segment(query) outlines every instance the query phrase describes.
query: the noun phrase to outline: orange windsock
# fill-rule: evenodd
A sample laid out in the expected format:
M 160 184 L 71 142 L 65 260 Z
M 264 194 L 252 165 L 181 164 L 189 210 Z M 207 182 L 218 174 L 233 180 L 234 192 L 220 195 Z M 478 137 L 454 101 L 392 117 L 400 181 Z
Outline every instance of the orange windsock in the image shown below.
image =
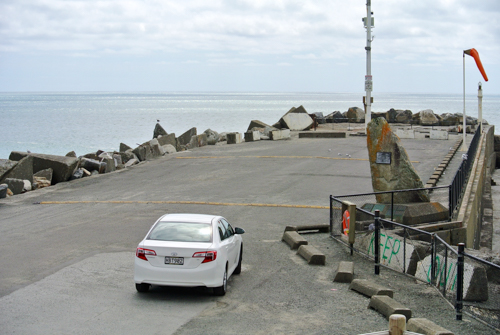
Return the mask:
M 464 50 L 464 54 L 466 54 L 473 57 L 475 61 L 478 68 L 482 75 L 486 82 L 487 80 L 488 82 L 488 78 L 486 74 L 482 64 L 478 53 L 476 49 L 472 48 L 473 49 Z

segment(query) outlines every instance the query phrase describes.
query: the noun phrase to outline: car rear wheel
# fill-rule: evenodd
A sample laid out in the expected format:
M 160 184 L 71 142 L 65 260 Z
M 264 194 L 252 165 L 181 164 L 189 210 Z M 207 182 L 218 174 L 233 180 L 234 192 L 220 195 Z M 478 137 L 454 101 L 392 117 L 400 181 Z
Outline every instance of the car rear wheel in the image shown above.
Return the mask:
M 227 288 L 227 265 L 226 265 L 223 276 L 223 283 L 221 286 L 217 287 L 216 286 L 213 290 L 214 295 L 219 296 L 223 296 L 226 294 Z
M 240 252 L 239 261 L 237 266 L 234 271 L 234 274 L 240 274 L 242 269 L 242 259 L 243 249 L 243 245 L 241 245 Z
M 141 293 L 145 293 L 149 291 L 150 285 L 148 284 L 143 283 L 139 284 L 136 283 L 135 286 L 136 284 L 136 290 Z

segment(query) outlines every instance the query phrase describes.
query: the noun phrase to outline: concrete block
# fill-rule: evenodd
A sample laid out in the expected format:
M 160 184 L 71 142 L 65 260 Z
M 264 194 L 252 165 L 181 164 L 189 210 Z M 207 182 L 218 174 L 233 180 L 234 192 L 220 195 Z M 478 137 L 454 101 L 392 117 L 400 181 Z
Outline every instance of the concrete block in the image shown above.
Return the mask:
M 23 192 L 24 185 L 24 181 L 21 179 L 10 178 L 6 178 L 4 182 L 8 185 L 8 187 L 12 192 L 14 195 L 19 194 Z
M 300 132 L 299 134 L 299 138 L 346 138 L 346 132 L 323 132 L 309 131 L 307 132 Z
M 249 125 L 248 129 L 247 130 L 249 131 L 253 129 L 254 128 L 262 128 L 271 127 L 271 126 L 259 120 L 252 120 Z
M 298 249 L 301 245 L 307 245 L 308 241 L 295 231 L 285 231 L 283 235 L 282 240 L 288 244 L 292 250 Z
M 172 134 L 165 135 L 161 135 L 157 137 L 157 139 L 160 145 L 163 146 L 169 144 L 175 147 L 176 147 L 176 140 L 175 133 L 170 133 Z M 127 150 L 124 150 L 122 151 L 121 149 L 119 150 L 123 152 Z
M 196 127 L 194 127 L 190 129 L 177 138 L 176 145 L 180 146 L 176 148 L 178 152 L 181 148 L 179 147 L 184 146 L 190 143 L 193 136 L 197 135 L 197 131 Z
M 237 133 L 238 132 L 234 133 L 227 133 L 227 144 L 237 144 L 242 143 L 242 137 L 241 133 Z
M 407 326 L 407 330 L 418 333 L 429 335 L 454 335 L 454 333 L 442 327 L 427 319 L 423 318 L 413 318 L 408 321 Z
M 318 230 L 319 232 L 323 232 L 327 233 L 331 230 L 329 224 L 317 224 L 315 225 L 305 225 L 291 226 L 287 226 L 285 227 L 285 231 L 313 231 Z
M 412 311 L 408 308 L 407 308 L 392 298 L 385 295 L 375 295 L 370 298 L 369 308 L 376 310 L 380 313 L 388 318 L 393 314 L 400 314 L 405 316 L 407 320 L 411 319 Z
M 271 133 L 271 139 L 273 140 L 277 140 L 286 139 L 290 138 L 290 129 L 281 129 L 279 130 L 272 130 Z
M 401 139 L 414 139 L 415 137 L 415 133 L 413 129 L 400 129 L 400 128 L 396 130 L 396 135 Z
M 310 245 L 301 245 L 299 248 L 297 253 L 305 259 L 307 260 L 308 264 L 325 265 L 326 260 L 326 256 L 317 249 L 314 247 Z
M 7 194 L 8 185 L 6 184 L 0 184 L 0 199 L 5 198 L 6 198 Z
M 425 139 L 430 137 L 430 134 L 428 132 L 420 131 L 416 131 L 415 133 L 415 137 L 413 138 L 418 139 Z
M 430 134 L 430 139 L 443 140 L 448 140 L 448 132 L 446 131 L 435 129 L 431 129 Z
M 33 157 L 33 174 L 41 170 L 52 168 L 53 172 L 52 184 L 55 184 L 69 180 L 72 175 L 76 169 L 80 159 L 74 157 L 70 157 L 53 155 L 30 153 L 29 155 Z M 27 156 L 28 153 L 17 152 L 21 156 Z M 16 152 L 11 152 L 11 156 L 16 154 Z
M 341 261 L 338 267 L 336 275 L 333 281 L 335 282 L 350 283 L 352 282 L 354 273 L 354 266 L 353 262 L 351 262 Z
M 258 131 L 248 131 L 244 133 L 245 142 L 249 142 L 258 141 L 260 140 L 260 132 Z
M 473 262 L 466 262 L 464 265 L 464 280 L 463 295 L 464 301 L 488 301 L 488 280 L 485 268 L 480 264 Z M 444 275 L 446 272 L 447 278 L 445 285 L 448 291 L 452 291 L 456 283 L 457 271 L 457 260 L 449 257 L 447 264 L 447 268 L 444 268 L 444 257 L 437 253 L 436 258 L 438 266 L 436 282 L 440 284 L 444 282 Z M 416 277 L 427 282 L 431 282 L 430 278 L 431 256 L 427 256 L 423 260 L 418 262 L 417 269 L 415 276 Z M 454 232 L 459 229 L 454 229 L 448 235 L 452 243 L 454 242 Z
M 353 290 L 362 294 L 366 296 L 371 297 L 377 295 L 379 296 L 384 295 L 393 298 L 393 290 L 389 289 L 371 281 L 362 279 L 356 279 L 351 282 L 349 289 Z
M 26 180 L 33 182 L 33 157 L 28 155 L 22 158 L 18 161 L 11 161 L 6 168 L 6 172 L 2 175 L 2 173 L 0 170 L 0 182 L 3 182 L 7 178 L 19 179 Z
M 290 113 L 285 115 L 281 118 L 286 125 L 288 129 L 293 130 L 304 130 L 308 129 L 312 126 L 314 121 L 312 119 L 308 114 L 304 113 Z

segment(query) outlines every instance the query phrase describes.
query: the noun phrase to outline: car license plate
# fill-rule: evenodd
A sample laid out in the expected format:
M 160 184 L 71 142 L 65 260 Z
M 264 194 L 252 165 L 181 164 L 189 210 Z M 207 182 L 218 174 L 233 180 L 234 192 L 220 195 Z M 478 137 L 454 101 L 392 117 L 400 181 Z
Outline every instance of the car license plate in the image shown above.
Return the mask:
M 178 265 L 183 265 L 184 263 L 184 258 L 182 257 L 165 257 L 165 264 Z

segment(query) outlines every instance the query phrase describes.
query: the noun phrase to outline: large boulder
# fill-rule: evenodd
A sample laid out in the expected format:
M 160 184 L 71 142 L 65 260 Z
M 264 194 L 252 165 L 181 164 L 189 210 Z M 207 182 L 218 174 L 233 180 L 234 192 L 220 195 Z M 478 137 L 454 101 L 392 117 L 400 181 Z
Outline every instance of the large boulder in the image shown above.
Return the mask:
M 344 122 L 346 121 L 344 115 L 339 111 L 334 111 L 325 117 L 326 123 L 339 123 Z
M 126 152 L 127 150 L 131 150 L 133 149 L 129 146 L 123 143 L 120 143 L 119 147 L 119 151 L 122 152 Z
M 6 178 L 10 178 L 26 180 L 33 181 L 33 156 L 26 156 L 21 159 L 17 162 L 9 161 L 12 164 L 4 164 L 5 168 L 10 168 L 2 174 L 0 172 L 0 183 L 2 183 Z
M 22 179 L 10 178 L 6 178 L 5 180 L 5 184 L 7 184 L 9 189 L 11 190 L 14 195 L 22 193 L 25 186 L 24 182 Z
M 267 124 L 259 120 L 252 120 L 249 125 L 247 131 L 249 131 L 256 127 L 259 128 L 272 127 Z
M 219 140 L 219 135 L 216 131 L 209 129 L 208 129 L 204 131 L 204 135 L 205 133 L 207 137 L 207 144 L 210 145 L 215 145 Z
M 170 133 L 172 134 L 164 135 L 160 135 L 156 138 L 161 146 L 163 146 L 169 144 L 175 146 L 176 146 L 177 141 L 175 135 L 175 133 Z
M 314 120 L 307 114 L 301 113 L 290 113 L 284 116 L 283 116 L 279 123 L 286 125 L 281 127 L 284 128 L 291 130 L 307 130 L 311 128 L 314 124 Z
M 0 180 L 2 179 L 2 175 L 3 176 L 15 166 L 19 163 L 17 161 L 13 161 L 9 159 L 0 159 Z
M 160 157 L 164 155 L 164 152 L 159 144 L 158 140 L 157 139 L 153 139 L 151 140 L 146 142 L 142 144 L 133 150 L 133 153 L 137 156 L 140 161 L 144 161 L 154 159 Z
M 6 184 L 0 184 L 0 199 L 8 197 L 7 196 L 8 185 Z
M 191 142 L 192 138 L 192 137 L 197 135 L 197 130 L 195 126 L 187 131 L 177 138 L 176 148 L 178 152 L 186 149 L 186 145 L 187 145 Z
M 33 172 L 35 173 L 41 170 L 52 168 L 53 172 L 53 177 L 52 184 L 55 184 L 69 180 L 78 166 L 79 159 L 74 157 L 70 157 L 53 155 L 30 153 L 20 152 L 12 152 L 10 156 L 21 157 L 25 157 L 29 155 L 33 158 Z
M 124 163 L 132 159 L 137 159 L 136 155 L 134 154 L 132 149 L 128 150 L 124 151 L 126 152 L 115 152 L 115 154 L 120 155 L 122 163 Z
M 167 134 L 167 133 L 162 126 L 158 123 L 155 126 L 154 132 L 153 134 L 153 138 L 158 138 L 160 136 L 166 136 Z
M 397 123 L 410 124 L 412 121 L 412 117 L 413 115 L 411 111 L 409 110 L 398 110 L 398 112 L 395 117 L 395 121 L 393 122 Z
M 98 160 L 82 157 L 80 160 L 79 166 L 91 172 L 94 171 L 99 171 L 101 166 L 99 161 Z
M 365 114 L 364 110 L 358 107 L 353 107 L 349 108 L 345 115 L 349 122 L 357 123 L 361 123 L 365 122 Z
M 163 145 L 162 148 L 166 155 L 167 154 L 171 154 L 177 152 L 176 148 L 173 145 L 169 144 L 165 144 L 167 145 Z
M 52 180 L 53 172 L 54 171 L 50 168 L 47 169 L 41 170 L 35 173 L 33 176 L 34 179 L 38 177 L 42 177 L 49 181 L 50 183 Z
M 314 122 L 305 109 L 302 105 L 297 108 L 293 107 L 278 121 L 280 125 L 279 130 L 284 128 L 292 130 L 305 130 L 309 129 L 313 126 Z
M 292 107 L 279 121 L 279 126 L 273 124 L 273 127 L 280 129 L 284 128 L 292 130 L 306 130 L 312 127 L 314 122 L 304 107 L 302 105 L 296 108 Z
M 386 112 L 386 120 L 390 123 L 394 123 L 396 119 L 397 114 L 401 111 L 400 110 L 396 110 L 393 108 L 390 109 L 390 110 Z
M 197 135 L 197 139 L 198 145 L 196 146 L 201 147 L 206 146 L 208 141 L 207 140 L 207 134 L 205 133 L 201 133 L 203 134 Z
M 461 117 L 462 116 L 455 113 L 445 113 L 441 115 L 441 120 L 440 125 L 443 126 L 450 126 L 459 125 L 460 123 Z
M 425 110 L 423 110 L 418 113 L 414 115 L 414 119 L 419 120 L 418 124 L 425 126 L 430 126 L 439 125 L 439 119 L 430 108 Z
M 32 185 L 34 190 L 50 186 L 51 184 L 51 182 L 44 177 L 40 177 L 34 176 L 33 179 L 33 185 Z
M 372 180 L 372 184 L 374 192 L 382 192 L 396 190 L 423 188 L 424 186 L 412 164 L 405 149 L 401 144 L 399 139 L 392 131 L 387 121 L 383 118 L 376 118 L 369 123 L 367 129 L 367 142 L 369 157 Z M 426 191 L 418 191 L 414 192 L 399 192 L 394 194 L 394 203 L 430 202 Z M 376 196 L 378 203 L 391 203 L 391 194 L 380 194 Z
M 326 120 L 322 112 L 316 112 L 311 114 L 312 116 L 313 114 L 318 124 L 325 124 L 326 122 Z

